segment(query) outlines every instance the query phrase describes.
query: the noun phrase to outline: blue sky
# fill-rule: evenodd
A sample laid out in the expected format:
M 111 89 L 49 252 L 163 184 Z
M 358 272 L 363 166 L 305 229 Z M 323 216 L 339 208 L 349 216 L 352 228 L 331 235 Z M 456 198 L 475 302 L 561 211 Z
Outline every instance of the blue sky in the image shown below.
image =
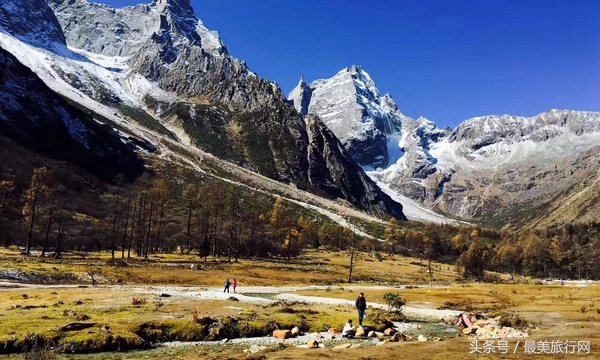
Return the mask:
M 505 114 L 529 116 L 551 109 L 600 110 L 600 2 L 592 0 L 476 0 L 391 0 L 387 1 L 341 0 L 190 0 L 196 14 L 209 29 L 218 31 L 231 55 L 246 61 L 250 68 L 261 76 L 278 82 L 286 95 L 303 75 L 306 81 L 330 77 L 343 68 L 354 64 L 362 66 L 371 76 L 382 93 L 391 93 L 402 112 L 411 117 L 425 116 L 440 126 L 454 127 L 467 118 L 491 114 Z M 145 0 L 99 0 L 117 7 L 135 4 Z

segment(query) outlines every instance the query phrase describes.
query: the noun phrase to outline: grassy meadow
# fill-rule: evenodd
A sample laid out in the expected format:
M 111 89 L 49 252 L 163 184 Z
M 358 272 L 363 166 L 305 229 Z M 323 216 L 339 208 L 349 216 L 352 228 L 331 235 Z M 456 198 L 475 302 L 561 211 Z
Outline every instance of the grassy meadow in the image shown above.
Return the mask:
M 18 284 L 7 282 L 0 284 L 0 343 L 5 357 L 96 359 L 304 359 L 308 358 L 347 359 L 517 359 L 524 357 L 522 350 L 513 355 L 489 354 L 470 354 L 471 339 L 455 335 L 441 336 L 444 341 L 404 342 L 342 350 L 271 346 L 255 354 L 244 353 L 249 345 L 227 343 L 169 348 L 162 347 L 150 348 L 148 344 L 169 341 L 219 340 L 223 338 L 264 336 L 270 333 L 272 324 L 276 323 L 283 328 L 300 327 L 306 332 L 323 331 L 330 327 L 341 328 L 347 319 L 356 317 L 354 308 L 349 306 L 287 302 L 268 303 L 237 301 L 234 294 L 225 299 L 202 299 L 194 295 L 208 288 L 220 287 L 225 278 L 237 278 L 239 292 L 247 286 L 293 286 L 322 285 L 318 289 L 298 290 L 296 294 L 328 298 L 354 300 L 359 291 L 364 291 L 368 302 L 384 304 L 383 294 L 396 291 L 412 307 L 431 309 L 443 308 L 495 315 L 508 312 L 517 314 L 529 323 L 530 340 L 591 341 L 592 359 L 600 344 L 600 304 L 597 300 L 600 288 L 598 284 L 545 285 L 530 278 L 520 283 L 464 283 L 452 265 L 434 263 L 434 284 L 430 287 L 425 262 L 396 255 L 385 256 L 380 261 L 361 251 L 355 258 L 352 283 L 348 283 L 350 256 L 344 252 L 309 251 L 289 262 L 279 259 L 243 259 L 237 263 L 209 257 L 206 262 L 194 255 L 170 254 L 154 255 L 147 261 L 125 259 L 126 266 L 107 266 L 111 253 L 66 253 L 63 259 L 41 259 L 36 256 L 22 256 L 15 247 L 0 250 L 0 270 L 5 274 L 17 274 L 25 279 Z M 22 354 L 19 348 L 48 348 L 52 345 L 63 351 L 57 354 L 53 352 Z M 536 354 L 535 359 L 567 359 L 578 355 Z M 250 296 L 273 298 L 271 294 L 246 294 Z M 508 339 L 512 346 L 525 339 Z M 367 311 L 385 316 L 385 311 Z M 219 319 L 217 326 L 209 319 Z M 200 269 L 190 269 L 196 263 Z M 379 326 L 368 321 L 367 326 Z

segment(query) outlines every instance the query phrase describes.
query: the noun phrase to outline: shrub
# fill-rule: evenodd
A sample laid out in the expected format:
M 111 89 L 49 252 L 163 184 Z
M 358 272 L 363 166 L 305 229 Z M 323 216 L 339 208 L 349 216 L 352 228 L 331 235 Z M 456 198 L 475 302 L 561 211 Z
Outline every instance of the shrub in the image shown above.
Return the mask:
M 401 311 L 403 306 L 405 305 L 405 301 L 402 299 L 398 293 L 397 293 L 388 292 L 384 293 L 383 298 L 385 301 L 388 307 L 388 311 L 390 312 L 394 310 L 397 311 Z
M 110 258 L 106 260 L 106 264 L 109 266 L 120 267 L 127 267 L 128 265 L 123 259 L 115 258 Z
M 510 327 L 518 329 L 522 329 L 526 328 L 528 325 L 528 321 L 522 318 L 518 315 L 513 313 L 503 313 L 500 318 L 499 325 L 502 326 Z

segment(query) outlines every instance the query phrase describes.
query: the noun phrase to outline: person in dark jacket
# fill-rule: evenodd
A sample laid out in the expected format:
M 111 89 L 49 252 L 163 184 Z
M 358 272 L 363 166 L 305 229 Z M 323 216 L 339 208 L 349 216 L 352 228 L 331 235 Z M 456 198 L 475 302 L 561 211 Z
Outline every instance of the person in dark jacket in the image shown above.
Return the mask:
M 226 279 L 225 283 L 224 284 L 224 292 L 230 293 L 229 292 L 229 288 L 231 283 L 229 279 Z
M 358 311 L 359 322 L 359 326 L 362 326 L 362 322 L 364 317 L 365 317 L 366 304 L 366 300 L 364 296 L 364 293 L 361 292 L 357 298 L 355 302 L 356 307 Z

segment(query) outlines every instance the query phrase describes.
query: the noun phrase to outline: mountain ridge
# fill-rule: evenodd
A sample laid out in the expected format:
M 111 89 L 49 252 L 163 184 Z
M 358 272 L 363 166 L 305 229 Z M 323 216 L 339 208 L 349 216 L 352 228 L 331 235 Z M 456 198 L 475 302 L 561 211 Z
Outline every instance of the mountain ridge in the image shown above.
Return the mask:
M 554 109 L 531 117 L 504 115 L 486 115 L 465 120 L 454 129 L 438 129 L 434 122 L 422 117 L 414 120 L 400 113 L 397 106 L 388 106 L 394 115 L 390 127 L 378 126 L 378 134 L 362 130 L 372 124 L 383 123 L 388 119 L 371 110 L 380 105 L 383 100 L 367 72 L 359 67 L 353 66 L 342 70 L 329 79 L 319 79 L 307 84 L 303 79 L 289 95 L 290 101 L 305 114 L 321 116 L 327 125 L 343 140 L 346 148 L 376 182 L 391 196 L 398 195 L 407 197 L 427 208 L 468 221 L 479 221 L 496 226 L 506 225 L 495 220 L 494 214 L 499 212 L 498 206 L 507 206 L 507 212 L 520 207 L 524 201 L 531 201 L 542 208 L 552 197 L 552 193 L 567 191 L 573 184 L 566 179 L 552 180 L 543 164 L 551 164 L 556 158 L 565 159 L 567 169 L 570 158 L 574 163 L 579 155 L 593 148 L 600 140 L 600 112 L 592 112 Z M 352 136 L 371 146 L 358 146 L 351 140 Z M 537 180 L 546 179 L 549 183 L 528 182 L 528 175 Z M 517 192 L 517 197 L 503 195 L 503 191 Z M 360 109 L 353 113 L 339 109 Z M 533 196 L 531 188 L 541 190 Z M 509 222 L 517 222 L 519 217 L 512 217 Z M 364 150 L 371 151 L 371 156 L 365 156 Z M 346 85 L 339 78 L 346 75 Z M 517 179 L 525 184 L 511 184 Z M 416 214 L 408 214 L 409 218 L 418 218 Z M 529 170 L 532 165 L 537 167 L 536 171 Z M 370 96 L 363 96 L 366 88 Z M 388 158 L 387 166 L 381 159 Z
M 356 173 L 363 170 L 357 167 L 350 172 L 338 165 L 344 163 L 346 154 L 338 151 L 335 137 L 319 136 L 327 141 L 322 149 L 332 149 L 333 158 L 323 159 L 325 165 L 309 174 L 308 149 L 311 145 L 305 121 L 286 101 L 277 85 L 252 73 L 244 62 L 229 56 L 217 33 L 206 29 L 186 1 L 155 1 L 150 4 L 117 9 L 80 0 L 70 1 L 50 0 L 57 21 L 54 26 L 64 31 L 66 44 L 61 47 L 38 47 L 34 44 L 25 45 L 9 34 L 0 34 L 0 47 L 14 54 L 56 93 L 92 113 L 95 119 L 108 127 L 113 127 L 121 139 L 134 136 L 158 149 L 157 156 L 164 156 L 163 137 L 191 144 L 205 151 L 223 151 L 228 154 L 225 159 L 279 181 L 332 198 L 340 196 L 356 207 L 378 216 L 386 217 L 391 215 L 403 220 L 402 206 L 381 192 L 366 175 L 360 176 L 361 182 L 348 182 L 343 175 L 334 172 Z M 4 12 L 11 11 L 18 16 L 18 8 L 0 5 Z M 212 128 L 212 136 L 205 136 L 206 125 Z

